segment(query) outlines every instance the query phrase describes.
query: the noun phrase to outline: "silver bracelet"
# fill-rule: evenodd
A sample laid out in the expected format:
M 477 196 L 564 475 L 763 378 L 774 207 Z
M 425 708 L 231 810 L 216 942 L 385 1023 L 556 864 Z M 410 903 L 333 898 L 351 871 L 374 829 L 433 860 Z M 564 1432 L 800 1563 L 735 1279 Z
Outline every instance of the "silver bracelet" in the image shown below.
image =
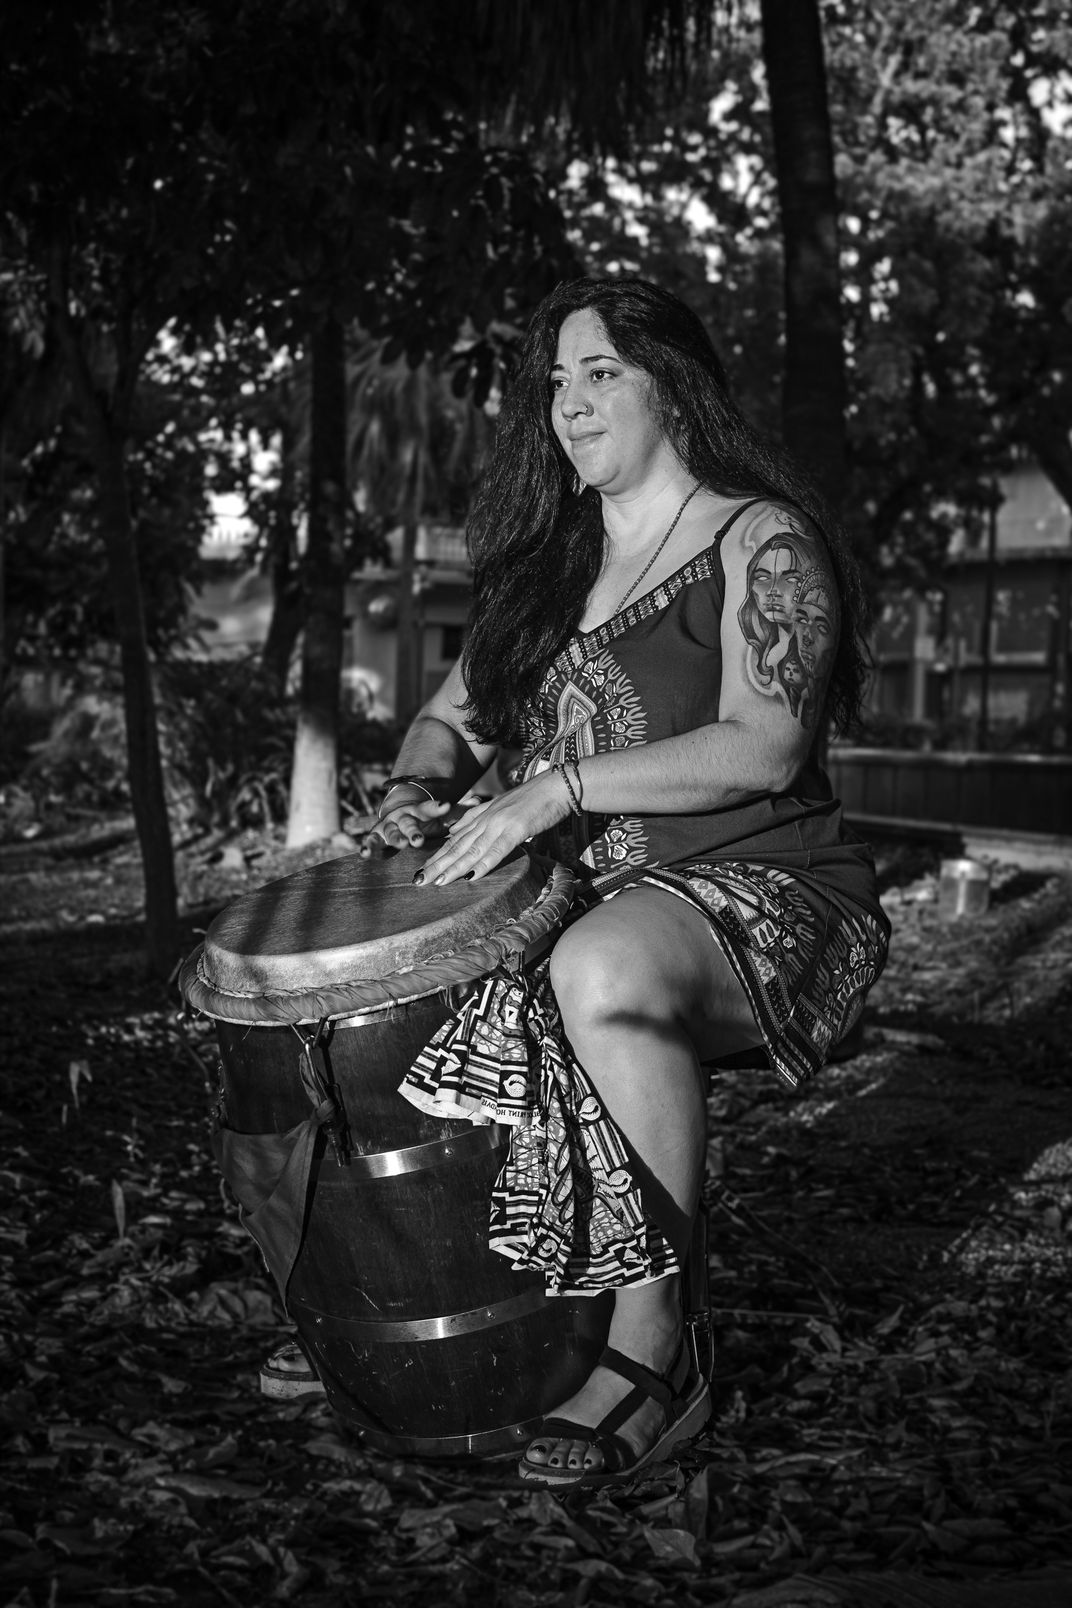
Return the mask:
M 377 811 L 377 821 L 382 820 L 386 810 L 387 803 L 391 793 L 399 786 L 415 787 L 425 794 L 429 801 L 435 801 L 435 795 L 422 779 L 407 776 L 388 780 L 385 795 Z

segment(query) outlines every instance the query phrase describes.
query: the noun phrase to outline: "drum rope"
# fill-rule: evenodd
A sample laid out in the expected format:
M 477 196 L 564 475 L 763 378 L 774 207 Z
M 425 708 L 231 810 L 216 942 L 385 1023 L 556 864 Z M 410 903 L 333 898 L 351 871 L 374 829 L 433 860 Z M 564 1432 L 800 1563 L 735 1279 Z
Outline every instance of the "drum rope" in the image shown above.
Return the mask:
M 336 1092 L 321 1040 L 327 1024 L 326 1019 L 318 1023 L 313 1033 L 303 1034 L 295 1024 L 290 1024 L 301 1045 L 299 1056 L 299 1074 L 302 1086 L 313 1108 L 313 1121 L 325 1131 L 337 1164 L 345 1165 L 349 1157 L 349 1138 L 345 1116 Z
M 185 962 L 179 982 L 190 1005 L 217 1019 L 241 1023 L 273 1023 L 318 1022 L 397 1005 L 443 991 L 458 983 L 471 981 L 505 964 L 520 965 L 527 949 L 559 924 L 572 902 L 576 880 L 569 868 L 555 863 L 546 884 L 531 906 L 505 925 L 449 953 L 425 957 L 417 965 L 375 978 L 358 978 L 331 983 L 321 988 L 277 988 L 267 991 L 217 988 L 206 973 L 204 944 Z

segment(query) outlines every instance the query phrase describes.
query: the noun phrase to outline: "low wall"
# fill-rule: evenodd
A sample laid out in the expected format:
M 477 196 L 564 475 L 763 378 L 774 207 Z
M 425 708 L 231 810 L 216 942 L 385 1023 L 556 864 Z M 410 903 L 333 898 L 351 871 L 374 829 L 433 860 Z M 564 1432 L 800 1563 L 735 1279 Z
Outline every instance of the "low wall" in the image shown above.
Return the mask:
M 834 747 L 830 749 L 826 766 L 835 795 L 841 799 L 847 816 L 948 824 L 952 826 L 1072 836 L 1072 757 L 970 753 L 932 753 L 909 750 Z

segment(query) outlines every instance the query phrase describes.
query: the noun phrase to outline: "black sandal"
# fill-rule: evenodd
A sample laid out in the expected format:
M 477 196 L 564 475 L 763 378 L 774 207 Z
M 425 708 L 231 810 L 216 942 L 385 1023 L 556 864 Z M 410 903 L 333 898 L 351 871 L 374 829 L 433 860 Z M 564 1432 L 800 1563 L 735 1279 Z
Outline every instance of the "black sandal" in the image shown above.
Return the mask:
M 603 1465 L 597 1469 L 561 1469 L 529 1461 L 527 1451 L 517 1470 L 522 1480 L 560 1489 L 593 1488 L 627 1481 L 648 1465 L 663 1458 L 677 1444 L 698 1434 L 712 1413 L 709 1383 L 692 1365 L 687 1343 L 683 1341 L 676 1362 L 668 1375 L 660 1375 L 614 1348 L 605 1349 L 597 1362 L 625 1379 L 634 1387 L 594 1428 L 552 1415 L 543 1421 L 533 1440 L 570 1439 L 583 1441 L 603 1453 Z M 647 1398 L 658 1403 L 667 1415 L 664 1430 L 649 1449 L 639 1454 L 616 1432 Z

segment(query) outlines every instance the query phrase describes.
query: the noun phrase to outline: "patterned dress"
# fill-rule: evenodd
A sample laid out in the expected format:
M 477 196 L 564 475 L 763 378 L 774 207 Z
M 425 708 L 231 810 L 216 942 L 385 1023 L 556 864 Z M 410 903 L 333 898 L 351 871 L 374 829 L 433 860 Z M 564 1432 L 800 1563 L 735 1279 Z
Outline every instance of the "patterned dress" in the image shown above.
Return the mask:
M 638 882 L 660 887 L 700 910 L 748 996 L 771 1067 L 792 1088 L 812 1076 L 855 1022 L 886 958 L 890 926 L 879 904 L 870 850 L 847 831 L 823 771 L 809 761 L 786 793 L 764 794 L 729 807 L 676 816 L 570 816 L 537 845 L 548 857 L 573 866 L 582 879 L 578 913 Z M 407 1098 L 437 1115 L 511 1124 L 513 1144 L 493 1194 L 490 1244 L 521 1267 L 542 1269 L 550 1292 L 578 1294 L 648 1282 L 678 1268 L 673 1252 L 639 1196 L 623 1137 L 608 1116 L 564 1035 L 545 960 L 517 975 L 494 975 L 482 981 L 424 1050 L 401 1087 Z M 721 678 L 720 626 L 725 588 L 720 546 L 740 507 L 703 552 L 596 630 L 575 635 L 544 676 L 515 780 L 523 781 L 555 763 L 656 741 L 717 721 Z

